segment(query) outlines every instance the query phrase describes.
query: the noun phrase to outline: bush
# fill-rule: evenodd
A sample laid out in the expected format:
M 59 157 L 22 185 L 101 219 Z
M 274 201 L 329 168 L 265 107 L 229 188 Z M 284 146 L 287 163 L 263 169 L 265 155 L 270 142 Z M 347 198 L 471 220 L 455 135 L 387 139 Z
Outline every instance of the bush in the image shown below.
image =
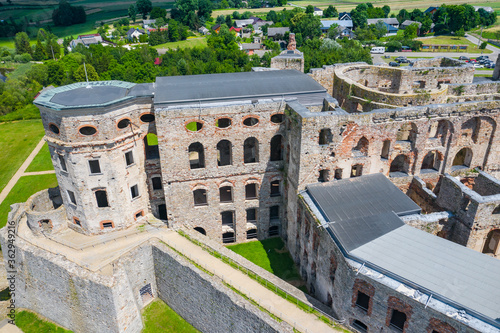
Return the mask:
M 2 56 L 4 57 L 0 58 L 1 61 L 5 62 L 9 62 L 13 60 L 12 56 L 10 55 L 6 56 Z
M 487 45 L 487 42 L 482 42 L 480 46 L 478 47 L 481 49 L 485 49 Z
M 21 56 L 22 62 L 25 63 L 30 62 L 32 60 L 32 56 L 28 53 L 23 53 Z
M 386 46 L 386 50 L 387 52 L 391 52 L 400 51 L 402 47 L 402 46 L 401 42 L 397 41 L 390 41 L 384 46 Z

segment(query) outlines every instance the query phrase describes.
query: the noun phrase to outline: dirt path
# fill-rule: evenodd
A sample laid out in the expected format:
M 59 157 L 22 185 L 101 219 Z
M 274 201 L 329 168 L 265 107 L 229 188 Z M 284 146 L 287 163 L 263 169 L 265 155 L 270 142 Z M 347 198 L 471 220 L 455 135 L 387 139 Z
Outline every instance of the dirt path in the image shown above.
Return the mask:
M 54 173 L 54 170 L 47 171 L 33 172 L 26 172 L 26 170 L 41 149 L 45 143 L 45 139 L 44 141 L 43 137 L 21 166 L 13 176 L 5 187 L 0 194 L 0 204 L 3 202 L 12 189 L 20 178 L 21 177 L 27 175 L 34 175 L 47 174 Z

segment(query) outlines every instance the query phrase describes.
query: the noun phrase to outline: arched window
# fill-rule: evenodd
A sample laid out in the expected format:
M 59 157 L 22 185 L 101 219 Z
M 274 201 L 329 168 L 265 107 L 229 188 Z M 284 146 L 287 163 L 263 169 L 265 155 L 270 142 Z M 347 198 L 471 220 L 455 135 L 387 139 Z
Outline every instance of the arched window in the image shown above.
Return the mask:
M 396 141 L 407 141 L 414 142 L 418 133 L 418 130 L 415 124 L 411 123 L 404 123 L 400 128 L 397 133 L 396 137 Z
M 144 141 L 145 149 L 146 159 L 154 159 L 159 158 L 158 138 L 157 137 L 154 133 L 149 133 L 145 136 Z
M 404 174 L 408 174 L 409 168 L 409 159 L 406 155 L 400 154 L 392 161 L 390 168 L 390 173 L 396 173 L 390 176 L 396 176 Z
M 283 160 L 282 138 L 282 136 L 280 135 L 276 135 L 271 139 L 270 146 L 270 160 L 273 161 L 279 161 Z
M 439 171 L 440 169 L 442 158 L 442 154 L 437 151 L 431 151 L 426 154 L 426 155 L 423 160 L 421 168 L 421 172 L 426 172 Z
M 270 196 L 272 197 L 279 196 L 281 195 L 280 186 L 280 182 L 279 180 L 275 180 L 270 183 Z
M 458 151 L 454 158 L 452 165 L 452 166 L 457 167 L 459 167 L 454 169 L 457 169 L 461 167 L 466 168 L 470 167 L 473 154 L 472 155 L 472 150 L 469 148 L 463 148 L 459 151 Z
M 206 235 L 206 232 L 204 228 L 200 227 L 195 227 L 194 230 L 204 235 Z
M 217 154 L 218 166 L 222 166 L 231 165 L 232 163 L 232 145 L 230 141 L 226 140 L 221 140 L 217 145 Z
M 369 145 L 369 141 L 364 137 L 360 138 L 356 146 L 352 148 L 352 150 L 353 154 L 358 155 L 367 156 L 368 152 Z
M 258 198 L 257 191 L 257 184 L 255 183 L 245 184 L 245 198 L 246 200 L 250 200 Z
M 221 214 L 222 225 L 224 226 L 228 226 L 233 227 L 234 221 L 234 212 L 232 211 L 222 211 Z
M 498 251 L 499 250 L 500 238 L 500 229 L 496 229 L 489 232 L 486 238 L 482 253 L 490 253 L 495 255 Z
M 386 159 L 388 159 L 390 151 L 391 140 L 384 140 L 383 143 L 383 145 L 381 153 L 381 158 Z
M 249 138 L 247 138 L 244 142 L 244 163 L 254 163 L 259 161 L 259 144 L 257 139 L 253 137 Z
M 198 142 L 194 143 L 192 143 L 189 147 L 188 152 L 189 150 L 189 157 L 190 167 L 191 169 L 204 168 L 205 166 L 204 153 L 204 148 L 202 144 Z
M 235 242 L 235 237 L 233 232 L 225 232 L 227 233 L 223 233 L 222 237 L 223 243 L 230 243 Z
M 257 229 L 249 229 L 251 230 L 247 230 L 246 236 L 248 236 L 245 238 L 249 239 L 253 239 L 257 238 Z
M 232 187 L 230 186 L 223 186 L 222 188 L 221 186 L 219 190 L 220 194 L 220 202 L 223 203 L 227 202 L 231 202 L 233 201 L 232 192 Z
M 193 191 L 194 203 L 195 206 L 198 206 L 207 205 L 207 191 L 204 189 L 197 189 Z

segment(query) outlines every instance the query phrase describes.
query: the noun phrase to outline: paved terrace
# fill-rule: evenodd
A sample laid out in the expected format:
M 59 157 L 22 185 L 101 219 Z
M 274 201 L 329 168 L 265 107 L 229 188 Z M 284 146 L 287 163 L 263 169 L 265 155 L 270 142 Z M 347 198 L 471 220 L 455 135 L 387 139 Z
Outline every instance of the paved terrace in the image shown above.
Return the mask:
M 279 296 L 238 270 L 220 260 L 176 232 L 163 226 L 163 223 L 148 215 L 149 223 L 142 226 L 138 226 L 104 235 L 88 236 L 70 230 L 48 237 L 34 237 L 26 222 L 26 218 L 21 219 L 18 229 L 18 237 L 51 253 L 63 255 L 69 260 L 92 271 L 111 276 L 113 271 L 112 263 L 126 253 L 146 242 L 153 239 L 157 239 L 164 242 L 182 254 L 236 289 L 276 316 L 287 322 L 301 332 L 335 332 L 336 330 L 317 318 L 314 314 L 305 312 L 289 301 Z M 311 306 L 314 306 L 303 298 L 303 302 Z

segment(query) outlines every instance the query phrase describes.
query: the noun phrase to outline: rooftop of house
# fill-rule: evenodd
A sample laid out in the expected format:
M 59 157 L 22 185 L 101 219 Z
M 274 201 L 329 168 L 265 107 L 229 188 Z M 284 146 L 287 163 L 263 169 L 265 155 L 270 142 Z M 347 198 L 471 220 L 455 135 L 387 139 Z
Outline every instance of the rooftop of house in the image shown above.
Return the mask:
M 398 18 L 374 18 L 370 19 L 367 19 L 367 23 L 368 25 L 372 24 L 376 24 L 379 21 L 381 21 L 390 25 L 398 25 L 399 27 L 399 21 L 396 19 Z
M 271 27 L 273 28 L 268 28 L 268 32 L 267 33 L 268 37 L 273 37 L 277 35 L 285 35 L 285 33 L 290 31 L 290 28 L 288 27 Z
M 390 277 L 422 292 L 430 294 L 435 298 L 458 309 L 465 309 L 467 313 L 500 329 L 500 291 L 496 286 L 500 272 L 500 261 L 486 255 L 406 225 L 399 216 L 418 213 L 421 209 L 382 174 L 374 174 L 331 182 L 308 185 L 305 193 L 312 201 L 315 209 L 320 215 L 320 221 L 347 258 L 362 262 L 366 266 Z
M 335 24 L 342 27 L 347 28 L 352 28 L 353 26 L 353 21 L 351 20 L 322 20 L 321 23 L 321 28 L 326 29 L 330 28 L 331 26 Z

